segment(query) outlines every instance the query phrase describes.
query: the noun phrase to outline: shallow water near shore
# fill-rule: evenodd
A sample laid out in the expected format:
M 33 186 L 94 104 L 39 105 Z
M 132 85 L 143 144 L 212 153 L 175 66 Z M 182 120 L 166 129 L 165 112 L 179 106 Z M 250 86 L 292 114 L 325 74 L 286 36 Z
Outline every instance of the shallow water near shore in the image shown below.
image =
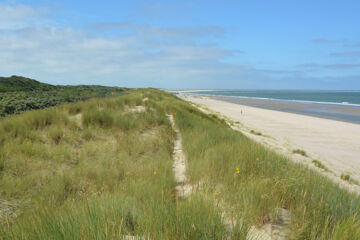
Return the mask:
M 207 95 L 219 100 L 250 106 L 282 111 L 307 115 L 331 119 L 355 123 L 360 124 L 360 91 L 287 91 L 283 90 L 275 91 L 260 91 L 218 91 L 196 92 L 199 95 Z
M 244 97 L 251 98 L 282 100 L 294 101 L 307 102 L 324 103 L 331 104 L 343 104 L 360 105 L 360 90 L 347 91 L 343 90 L 205 90 L 200 92 L 196 90 L 196 93 L 209 95 L 222 96 Z

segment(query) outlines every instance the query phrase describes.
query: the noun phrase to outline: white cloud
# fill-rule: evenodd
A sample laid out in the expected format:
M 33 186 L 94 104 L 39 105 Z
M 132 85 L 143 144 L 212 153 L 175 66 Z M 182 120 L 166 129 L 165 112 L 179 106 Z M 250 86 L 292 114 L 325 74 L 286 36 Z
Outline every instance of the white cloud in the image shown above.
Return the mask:
M 44 8 L 39 9 L 35 9 L 29 6 L 25 5 L 7 5 L 0 3 L 0 30 L 18 29 L 39 24 L 44 20 L 39 17 L 43 15 L 47 12 Z
M 100 36 L 83 31 L 70 28 L 40 27 L 32 27 L 19 30 L 0 32 L 0 75 L 23 75 L 47 82 L 61 84 L 94 84 L 113 85 L 133 87 L 157 87 L 180 88 L 184 87 L 193 88 L 276 88 L 287 82 L 283 79 L 293 79 L 299 75 L 299 71 L 267 71 L 255 68 L 250 65 L 245 65 L 225 63 L 221 60 L 240 51 L 224 49 L 215 44 L 180 43 L 175 41 L 167 41 L 164 45 L 162 40 L 169 39 L 162 36 L 159 41 L 153 40 L 159 35 L 153 34 L 148 39 L 136 37 L 132 35 L 109 37 Z

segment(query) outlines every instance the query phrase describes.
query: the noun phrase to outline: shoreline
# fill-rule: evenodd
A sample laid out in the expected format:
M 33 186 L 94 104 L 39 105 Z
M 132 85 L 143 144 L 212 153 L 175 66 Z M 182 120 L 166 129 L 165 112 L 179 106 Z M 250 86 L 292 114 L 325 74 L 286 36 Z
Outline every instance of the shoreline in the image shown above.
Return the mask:
M 198 89 L 192 89 L 194 90 L 188 89 L 190 90 L 164 90 L 170 93 L 176 94 L 187 93 L 203 92 L 207 92 L 212 91 L 214 90 Z
M 355 103 L 341 102 L 330 102 L 312 101 L 308 100 L 290 99 L 270 98 L 264 97 L 260 97 L 240 96 L 223 95 L 213 94 L 205 94 L 200 92 L 210 92 L 214 90 L 196 90 L 192 91 L 188 90 L 190 91 L 170 91 L 168 92 L 180 94 L 185 93 L 185 94 L 196 95 L 214 97 L 226 97 L 233 98 L 238 99 L 236 98 L 251 99 L 255 99 L 272 101 L 285 102 L 293 102 L 298 103 L 313 104 L 334 105 L 336 105 L 346 107 L 359 107 L 360 109 L 360 104 Z
M 297 114 L 316 117 L 326 119 L 336 120 L 356 124 L 360 124 L 360 107 L 356 105 L 346 104 L 333 104 L 313 102 L 285 100 L 270 99 L 260 98 L 244 97 L 232 96 L 224 96 L 201 94 L 193 94 L 188 93 L 184 94 L 179 95 L 190 95 L 200 97 L 207 97 L 209 98 L 236 104 L 265 109 Z
M 200 109 L 209 113 L 215 113 L 226 117 L 232 123 L 231 128 L 238 130 L 252 139 L 288 157 L 296 162 L 303 163 L 327 176 L 339 184 L 354 192 L 360 193 L 360 185 L 355 183 L 360 183 L 360 147 L 356 144 L 360 142 L 360 124 L 352 123 L 300 114 L 254 107 L 220 100 L 210 96 L 183 94 L 180 97 L 185 100 L 194 103 Z M 340 179 L 342 174 L 349 175 L 353 181 L 353 184 Z M 305 156 L 293 153 L 296 149 L 305 151 Z M 322 169 L 317 166 L 315 162 L 320 162 L 327 170 Z

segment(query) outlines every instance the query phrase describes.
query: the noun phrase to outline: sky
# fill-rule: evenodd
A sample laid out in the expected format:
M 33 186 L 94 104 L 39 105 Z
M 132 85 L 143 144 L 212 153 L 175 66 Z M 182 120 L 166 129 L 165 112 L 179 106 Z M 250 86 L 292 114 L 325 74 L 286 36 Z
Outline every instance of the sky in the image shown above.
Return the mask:
M 174 89 L 323 89 L 360 90 L 360 1 L 356 0 L 261 0 L 186 0 L 178 1 L 110 0 L 96 1 L 44 0 L 34 1 L 0 0 L 0 76 L 21 75 L 52 84 L 72 85 L 77 84 L 95 84 L 113 86 L 138 87 L 150 87 Z

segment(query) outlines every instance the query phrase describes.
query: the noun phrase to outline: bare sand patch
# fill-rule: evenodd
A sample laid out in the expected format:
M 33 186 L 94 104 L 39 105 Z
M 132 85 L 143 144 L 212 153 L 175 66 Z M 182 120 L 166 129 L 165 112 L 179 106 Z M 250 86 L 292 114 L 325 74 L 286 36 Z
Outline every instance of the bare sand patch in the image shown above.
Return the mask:
M 130 107 L 125 108 L 125 112 L 129 112 L 138 113 L 145 112 L 146 108 L 144 106 L 138 105 L 140 106 L 136 106 L 129 108 Z
M 77 114 L 72 116 L 69 116 L 69 120 L 75 122 L 78 127 L 82 127 L 82 114 L 80 113 Z

